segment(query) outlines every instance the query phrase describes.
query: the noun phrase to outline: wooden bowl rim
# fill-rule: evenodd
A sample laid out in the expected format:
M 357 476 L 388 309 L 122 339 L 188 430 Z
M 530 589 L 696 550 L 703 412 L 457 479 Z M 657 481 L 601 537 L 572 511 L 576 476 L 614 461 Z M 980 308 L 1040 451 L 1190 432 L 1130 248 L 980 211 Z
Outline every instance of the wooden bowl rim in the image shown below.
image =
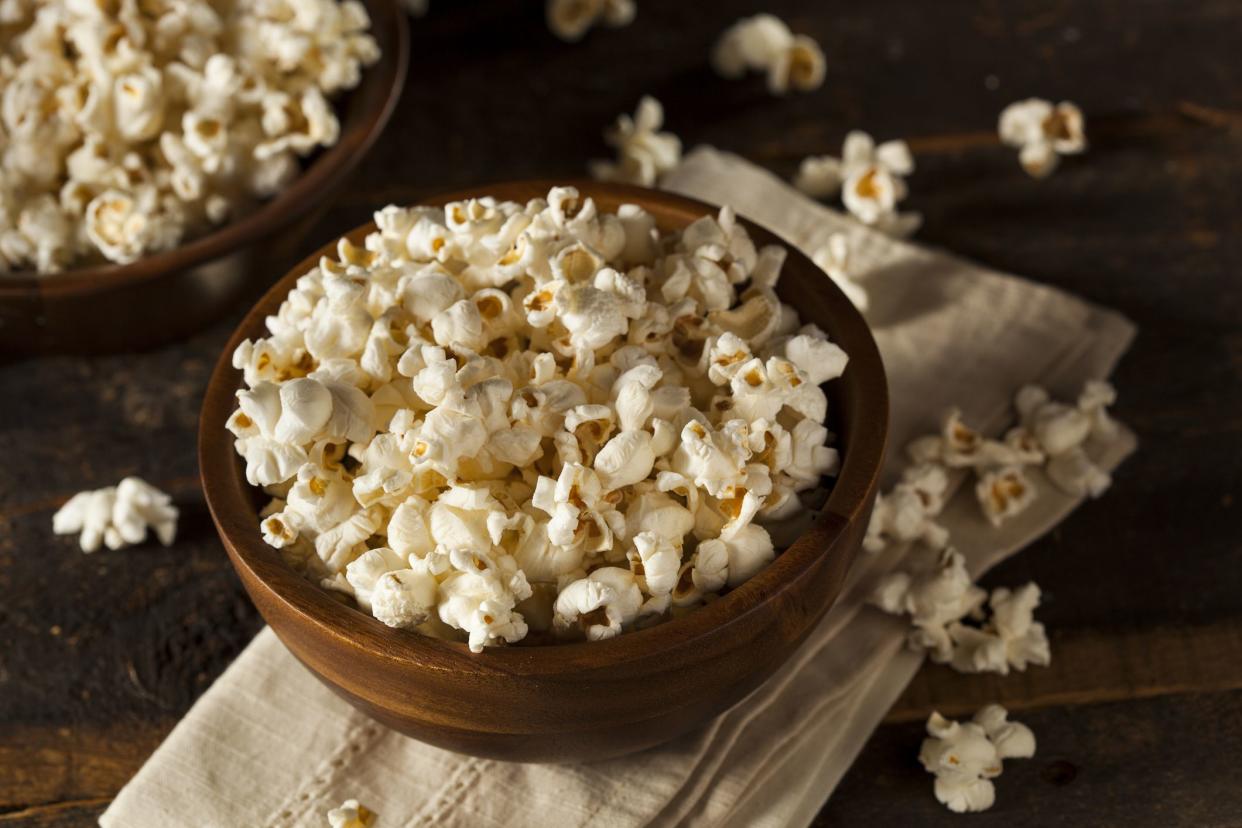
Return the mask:
M 326 244 L 277 281 L 246 316 L 227 343 L 210 378 L 200 419 L 199 462 L 206 502 L 235 567 L 285 611 L 348 648 L 427 669 L 475 674 L 554 675 L 575 668 L 587 669 L 647 659 L 706 637 L 725 635 L 744 624 L 747 617 L 791 587 L 816 559 L 833 547 L 850 526 L 863 518 L 876 489 L 887 440 L 888 396 L 884 365 L 866 322 L 840 288 L 793 245 L 750 220 L 740 219 L 757 242 L 783 244 L 790 253 L 785 265 L 820 271 L 832 316 L 831 339 L 845 349 L 850 360 L 845 377 L 835 381 L 853 385 L 863 409 L 875 414 L 853 424 L 848 446 L 842 446 L 842 467 L 816 524 L 802 534 L 764 570 L 715 601 L 681 617 L 601 641 L 491 647 L 476 655 L 465 644 L 387 627 L 366 613 L 332 598 L 327 591 L 287 566 L 276 551 L 261 540 L 252 494 L 224 423 L 234 409 L 235 393 L 241 386 L 241 372 L 231 367 L 231 354 L 242 339 L 265 335 L 264 318 L 275 311 L 298 277 L 316 266 L 321 256 L 335 254 L 336 241 Z M 465 198 L 487 196 L 518 200 L 545 195 L 552 186 L 576 186 L 585 196 L 618 198 L 644 207 L 715 215 L 719 207 L 692 198 L 634 186 L 588 180 L 522 180 L 477 187 L 421 199 L 418 204 L 438 206 Z M 375 226 L 371 222 L 346 234 L 356 243 Z M 228 526 L 252 526 L 237 537 Z
M 189 269 L 247 247 L 291 225 L 318 205 L 320 193 L 329 193 L 360 163 L 386 126 L 400 98 L 407 72 L 409 59 L 409 36 L 406 19 L 395 0 L 363 0 L 371 20 L 371 32 L 380 46 L 380 58 L 374 65 L 364 68 L 359 86 L 344 92 L 343 101 L 376 89 L 386 89 L 377 106 L 356 113 L 356 122 L 362 127 L 353 133 L 344 122 L 337 143 L 320 151 L 287 187 L 244 216 L 170 250 L 143 257 L 129 264 L 103 263 L 42 276 L 29 270 L 0 275 L 0 301 L 99 293 L 125 285 L 154 280 L 168 273 Z

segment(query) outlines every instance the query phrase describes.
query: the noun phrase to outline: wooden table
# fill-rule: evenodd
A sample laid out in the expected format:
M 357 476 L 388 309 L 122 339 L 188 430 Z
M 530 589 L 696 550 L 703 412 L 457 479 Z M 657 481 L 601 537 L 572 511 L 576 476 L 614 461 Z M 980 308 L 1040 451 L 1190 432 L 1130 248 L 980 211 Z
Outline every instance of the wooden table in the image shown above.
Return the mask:
M 860 756 L 821 815 L 821 824 L 954 824 L 915 758 L 927 713 L 968 714 L 984 702 L 1001 700 L 1039 735 L 1039 756 L 1007 765 L 994 808 L 971 825 L 1242 825 L 1242 554 L 1238 466 L 1242 456 L 1242 5 L 1235 2 L 1037 2 L 1033 0 L 661 3 L 643 0 L 633 27 L 595 32 L 575 47 L 546 35 L 536 4 L 434 0 L 432 14 L 414 26 L 412 73 L 398 116 L 345 195 L 306 244 L 307 249 L 364 220 L 371 208 L 465 185 L 516 177 L 580 175 L 589 158 L 603 155 L 599 130 L 648 92 L 664 101 L 669 125 L 689 145 L 707 141 L 788 175 L 806 154 L 836 152 L 847 128 L 908 139 L 919 163 L 908 204 L 927 216 L 919 239 L 1116 307 L 1139 324 L 1140 336 L 1117 374 L 1120 415 L 1143 441 L 1107 496 L 986 578 L 986 585 L 1041 583 L 1054 663 L 1001 679 L 925 667 Z M 261 625 L 214 536 L 197 489 L 194 438 L 200 393 L 236 315 L 184 343 L 145 354 L 21 361 L 0 370 L 0 745 L 0 824 L 56 826 L 90 823 Z M 173 493 L 184 513 L 177 544 L 82 556 L 70 539 L 51 537 L 50 514 L 72 492 L 114 483 L 139 473 Z M 829 58 L 827 83 L 813 94 L 771 98 L 759 79 L 731 83 L 713 75 L 705 59 L 718 31 L 764 4 L 819 40 Z M 1075 99 L 1088 114 L 1091 150 L 1045 181 L 1028 180 L 994 135 L 1002 106 L 1027 95 Z

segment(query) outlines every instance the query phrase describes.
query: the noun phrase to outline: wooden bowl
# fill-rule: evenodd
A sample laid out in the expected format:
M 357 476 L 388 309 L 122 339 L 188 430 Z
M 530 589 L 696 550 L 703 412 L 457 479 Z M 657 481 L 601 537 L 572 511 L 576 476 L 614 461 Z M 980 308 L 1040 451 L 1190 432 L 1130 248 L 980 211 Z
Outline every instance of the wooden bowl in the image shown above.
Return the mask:
M 336 693 L 383 724 L 428 743 L 459 752 L 507 760 L 547 762 L 588 761 L 621 755 L 666 742 L 726 710 L 776 671 L 815 626 L 836 598 L 865 531 L 885 448 L 888 414 L 886 379 L 880 357 L 865 322 L 842 292 L 807 258 L 763 228 L 744 222 L 757 243 L 784 243 L 790 252 L 777 293 L 797 307 L 804 321 L 816 323 L 847 351 L 851 360 L 843 377 L 827 385 L 831 427 L 838 437 L 844 463 L 819 520 L 759 574 L 711 604 L 660 625 L 599 642 L 497 647 L 475 655 L 464 645 L 387 627 L 360 610 L 344 605 L 294 571 L 260 537 L 255 497 L 225 426 L 242 380 L 229 358 L 240 339 L 264 335 L 264 316 L 274 313 L 299 276 L 335 250 L 330 244 L 310 256 L 267 293 L 234 333 L 211 378 L 202 411 L 199 440 L 200 467 L 206 499 L 231 560 L 258 609 L 292 653 Z M 635 187 L 584 181 L 571 183 L 605 210 L 614 211 L 623 203 L 638 203 L 655 216 L 662 230 L 674 230 L 718 209 L 702 202 Z M 505 183 L 428 199 L 434 206 L 482 194 L 519 201 L 546 194 L 553 181 Z M 348 234 L 356 244 L 373 228 L 371 224 Z
M 45 277 L 30 273 L 0 275 L 0 355 L 64 352 L 88 353 L 147 347 L 187 335 L 216 319 L 257 279 L 265 263 L 288 262 L 304 245 L 302 240 L 331 203 L 331 198 L 380 135 L 398 101 L 405 80 L 409 56 L 406 19 L 395 0 L 364 0 L 381 53 L 380 61 L 364 70 L 359 86 L 343 95 L 340 105 L 341 131 L 338 143 L 319 152 L 288 187 L 245 216 L 171 250 L 150 255 L 132 263 L 95 265 Z

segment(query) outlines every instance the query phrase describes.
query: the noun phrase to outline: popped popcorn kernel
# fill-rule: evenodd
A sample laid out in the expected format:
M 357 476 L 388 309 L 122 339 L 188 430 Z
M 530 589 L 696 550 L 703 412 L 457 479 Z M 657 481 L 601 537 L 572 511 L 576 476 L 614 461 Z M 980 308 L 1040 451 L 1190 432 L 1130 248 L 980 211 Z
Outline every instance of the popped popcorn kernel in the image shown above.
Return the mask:
M 1057 167 L 1061 156 L 1084 153 L 1087 148 L 1084 115 L 1074 103 L 1064 101 L 1055 105 L 1045 99 L 1031 98 L 1011 104 L 1003 110 L 999 118 L 998 130 L 1002 143 L 1019 149 L 1019 161 L 1024 170 L 1032 177 L 1041 178 L 1049 176 Z
M 935 776 L 934 792 L 938 801 L 956 813 L 984 811 L 991 807 L 995 800 L 995 787 L 992 780 L 1001 774 L 1004 758 L 1031 758 L 1035 752 L 1035 737 L 1025 725 L 1007 720 L 1007 711 L 997 703 L 981 708 L 969 722 L 961 723 L 946 719 L 937 712 L 932 713 L 926 724 L 928 736 L 922 743 L 919 753 L 919 760 L 926 770 Z
M 127 477 L 116 486 L 81 492 L 73 496 L 53 515 L 53 530 L 55 534 L 78 534 L 80 547 L 84 553 L 93 553 L 103 546 L 113 550 L 141 543 L 150 529 L 163 546 L 170 546 L 175 538 L 179 512 L 168 495 L 138 477 Z

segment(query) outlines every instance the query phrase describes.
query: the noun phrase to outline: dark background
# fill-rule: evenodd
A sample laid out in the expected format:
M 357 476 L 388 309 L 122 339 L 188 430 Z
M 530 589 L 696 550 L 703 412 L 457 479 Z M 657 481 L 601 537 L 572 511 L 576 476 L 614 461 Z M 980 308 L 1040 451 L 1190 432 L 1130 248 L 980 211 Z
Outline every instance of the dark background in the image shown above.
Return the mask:
M 1140 436 L 1141 448 L 1119 471 L 1114 489 L 987 578 L 984 585 L 1041 584 L 1054 663 L 1007 677 L 957 675 L 942 667 L 926 666 L 865 749 L 821 815 L 821 824 L 954 824 L 959 818 L 939 807 L 915 758 L 929 710 L 965 716 L 987 701 L 1003 701 L 1040 740 L 1036 759 L 1007 763 L 994 808 L 970 825 L 1242 825 L 1242 562 L 1237 495 L 1242 446 L 1242 189 L 1242 4 L 1235 0 L 1046 2 L 1026 0 L 679 2 L 642 1 L 632 27 L 594 30 L 581 45 L 560 44 L 544 28 L 540 4 L 433 0 L 431 15 L 414 23 L 410 78 L 395 121 L 303 249 L 312 249 L 389 202 L 408 203 L 433 192 L 510 178 L 583 175 L 587 159 L 606 154 L 599 132 L 647 92 L 664 102 L 668 126 L 690 146 L 712 143 L 788 176 L 806 154 L 835 153 L 850 127 L 909 141 L 917 161 L 906 206 L 927 216 L 918 239 L 1120 309 L 1139 325 L 1139 337 L 1114 378 L 1122 396 L 1116 411 Z M 0 365 L 0 825 L 42 826 L 88 824 L 261 625 L 218 544 L 198 492 L 194 433 L 207 375 L 239 313 L 184 343 L 137 355 L 27 360 Z M 184 509 L 177 544 L 87 555 L 49 530 L 54 509 L 77 490 L 113 484 L 135 473 L 170 491 Z M 715 77 L 706 62 L 713 40 L 734 19 L 765 9 L 821 42 L 828 59 L 827 81 L 817 92 L 773 99 L 758 76 L 737 83 Z M 1029 95 L 1074 100 L 1086 111 L 1091 149 L 1045 181 L 1030 181 L 994 133 L 1003 106 Z

